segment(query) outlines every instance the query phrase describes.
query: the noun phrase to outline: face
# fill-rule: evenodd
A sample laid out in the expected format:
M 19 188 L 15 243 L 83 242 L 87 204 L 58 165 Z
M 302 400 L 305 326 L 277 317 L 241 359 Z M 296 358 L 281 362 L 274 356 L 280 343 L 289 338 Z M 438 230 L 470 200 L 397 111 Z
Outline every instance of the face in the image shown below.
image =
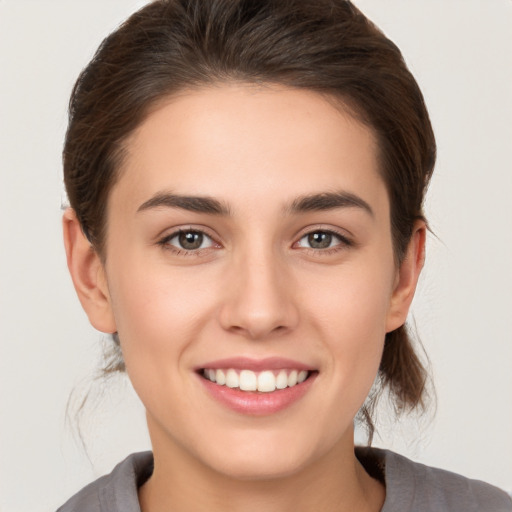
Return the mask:
M 173 98 L 153 111 L 127 142 L 127 155 L 109 200 L 105 265 L 105 292 L 115 328 L 119 334 L 129 377 L 145 406 L 155 454 L 167 452 L 221 472 L 243 478 L 264 478 L 293 473 L 334 453 L 345 453 L 352 448 L 352 423 L 376 376 L 386 334 L 404 321 L 394 312 L 399 275 L 394 263 L 390 226 L 390 209 L 385 185 L 378 172 L 376 142 L 370 130 L 317 93 L 281 88 L 225 85 L 187 92 Z

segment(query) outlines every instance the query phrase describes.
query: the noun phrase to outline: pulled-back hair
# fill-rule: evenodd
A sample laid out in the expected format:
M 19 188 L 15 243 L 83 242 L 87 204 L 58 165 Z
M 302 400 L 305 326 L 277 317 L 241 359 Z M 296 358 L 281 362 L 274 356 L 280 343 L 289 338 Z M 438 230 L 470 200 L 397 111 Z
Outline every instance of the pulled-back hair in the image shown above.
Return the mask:
M 65 183 L 71 207 L 75 210 L 83 231 L 101 258 L 106 258 L 107 205 L 110 191 L 119 177 L 126 139 L 161 102 L 181 90 L 234 81 L 256 84 L 277 84 L 326 94 L 371 128 L 378 142 L 379 169 L 389 194 L 392 236 L 396 265 L 402 262 L 416 220 L 423 219 L 423 201 L 435 161 L 435 139 L 420 89 L 405 64 L 399 49 L 348 0 L 159 0 L 149 4 L 134 14 L 102 43 L 92 60 L 77 79 L 70 101 L 68 128 L 63 155 Z M 414 350 L 405 325 L 387 334 L 378 377 L 379 390 L 388 387 L 398 411 L 413 409 L 424 404 L 426 372 Z M 360 412 L 367 424 L 371 439 L 373 428 L 371 414 L 374 402 L 370 400 Z M 106 368 L 110 371 L 123 369 L 122 358 L 119 350 Z

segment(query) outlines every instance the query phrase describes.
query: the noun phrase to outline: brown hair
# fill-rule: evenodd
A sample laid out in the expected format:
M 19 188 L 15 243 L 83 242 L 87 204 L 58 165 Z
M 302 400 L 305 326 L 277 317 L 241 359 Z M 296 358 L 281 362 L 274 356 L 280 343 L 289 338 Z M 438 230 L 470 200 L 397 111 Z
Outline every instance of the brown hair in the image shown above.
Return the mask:
M 420 89 L 405 64 L 399 49 L 348 0 L 158 0 L 144 7 L 104 40 L 92 60 L 78 78 L 70 99 L 69 122 L 63 155 L 65 182 L 70 204 L 75 210 L 84 232 L 101 257 L 105 258 L 106 211 L 109 193 L 117 179 L 124 154 L 123 143 L 159 101 L 183 89 L 228 81 L 278 84 L 315 91 L 333 97 L 374 130 L 379 144 L 380 169 L 390 197 L 392 236 L 397 265 L 401 262 L 410 239 L 414 222 L 423 218 L 422 204 L 435 162 L 435 139 Z M 415 352 L 405 326 L 387 334 L 378 378 L 380 389 L 389 388 L 398 412 L 424 406 L 426 372 Z M 371 438 L 374 429 L 371 417 L 376 395 L 361 410 Z M 106 366 L 110 371 L 122 369 L 122 357 Z

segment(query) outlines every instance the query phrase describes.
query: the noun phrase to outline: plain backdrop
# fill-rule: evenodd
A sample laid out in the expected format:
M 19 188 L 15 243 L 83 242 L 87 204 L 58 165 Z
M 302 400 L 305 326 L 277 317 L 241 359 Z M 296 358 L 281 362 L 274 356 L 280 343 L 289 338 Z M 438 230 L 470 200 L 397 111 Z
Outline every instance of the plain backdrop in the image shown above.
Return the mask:
M 66 201 L 62 186 L 61 155 L 68 97 L 74 81 L 104 36 L 144 2 L 131 0 L 0 0 L 0 512 L 51 511 L 90 480 L 108 471 L 128 453 L 149 447 L 143 411 L 126 380 L 116 378 L 102 387 L 92 382 L 101 352 L 102 335 L 91 328 L 75 297 L 65 264 L 60 225 L 61 204 Z M 437 414 L 419 421 L 407 420 L 393 427 L 383 411 L 377 445 L 390 447 L 414 459 L 512 489 L 512 2 L 508 0 L 356 0 L 356 4 L 398 44 L 424 92 L 438 140 L 439 157 L 427 204 L 427 214 L 436 237 L 429 237 L 427 263 L 413 308 L 414 319 L 431 363 L 438 396 Z M 74 410 L 89 387 L 94 397 L 83 410 L 81 425 L 87 452 L 77 439 Z M 66 422 L 66 406 L 72 389 L 71 419 Z

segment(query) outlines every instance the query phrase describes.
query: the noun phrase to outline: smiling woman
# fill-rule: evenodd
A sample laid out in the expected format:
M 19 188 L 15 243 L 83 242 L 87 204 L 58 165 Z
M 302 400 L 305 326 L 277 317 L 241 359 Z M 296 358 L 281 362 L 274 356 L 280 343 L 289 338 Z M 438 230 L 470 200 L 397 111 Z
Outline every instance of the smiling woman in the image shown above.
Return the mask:
M 354 420 L 366 421 L 371 441 L 373 404 L 379 390 L 388 388 L 398 411 L 425 408 L 425 372 L 404 326 L 424 261 L 426 222 L 421 208 L 435 161 L 435 140 L 421 93 L 397 48 L 347 0 L 233 1 L 159 0 L 143 8 L 106 39 L 77 82 L 70 102 L 70 117 L 64 152 L 65 181 L 71 207 L 64 214 L 64 234 L 69 270 L 82 305 L 95 329 L 112 334 L 118 350 L 118 367 L 127 373 L 146 410 L 153 452 L 132 455 L 109 474 L 80 492 L 59 510 L 143 510 L 266 510 L 273 511 L 512 510 L 507 494 L 486 484 L 416 464 L 389 451 L 354 447 Z

